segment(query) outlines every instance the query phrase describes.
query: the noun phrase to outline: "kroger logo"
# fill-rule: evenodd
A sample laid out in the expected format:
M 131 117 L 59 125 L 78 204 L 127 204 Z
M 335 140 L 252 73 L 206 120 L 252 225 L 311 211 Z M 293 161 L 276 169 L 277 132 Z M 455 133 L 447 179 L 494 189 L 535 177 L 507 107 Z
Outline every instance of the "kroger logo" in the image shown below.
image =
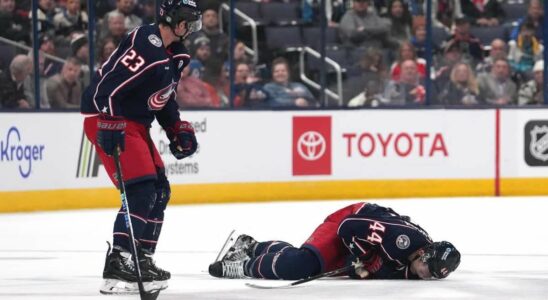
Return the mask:
M 304 133 L 299 137 L 298 142 L 297 149 L 300 156 L 304 159 L 310 161 L 316 160 L 320 158 L 325 153 L 326 147 L 326 142 L 323 136 L 319 133 L 315 131 L 309 131 Z
M 43 160 L 43 153 L 45 146 L 43 145 L 25 145 L 21 143 L 21 135 L 17 127 L 13 126 L 8 131 L 5 140 L 0 140 L 0 162 L 12 162 L 14 161 L 18 163 L 18 168 L 20 173 L 23 178 L 27 178 L 30 174 L 32 169 L 32 161 Z

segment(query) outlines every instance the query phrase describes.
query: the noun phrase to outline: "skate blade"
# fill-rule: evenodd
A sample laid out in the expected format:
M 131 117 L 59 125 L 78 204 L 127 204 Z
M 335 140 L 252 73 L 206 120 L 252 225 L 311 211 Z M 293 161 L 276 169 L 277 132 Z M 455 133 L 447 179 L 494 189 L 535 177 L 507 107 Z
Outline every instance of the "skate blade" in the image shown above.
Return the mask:
M 100 294 L 111 295 L 130 295 L 139 294 L 139 290 L 137 282 L 128 282 L 120 280 L 114 279 L 105 279 L 100 289 Z M 148 293 L 153 293 L 168 288 L 167 281 L 158 281 L 154 282 L 143 282 L 144 291 Z M 159 284 L 164 283 L 166 284 Z
M 234 244 L 239 235 L 237 234 L 236 230 L 232 230 L 229 235 L 222 247 L 214 262 L 216 262 L 223 259 L 224 257 L 230 249 Z

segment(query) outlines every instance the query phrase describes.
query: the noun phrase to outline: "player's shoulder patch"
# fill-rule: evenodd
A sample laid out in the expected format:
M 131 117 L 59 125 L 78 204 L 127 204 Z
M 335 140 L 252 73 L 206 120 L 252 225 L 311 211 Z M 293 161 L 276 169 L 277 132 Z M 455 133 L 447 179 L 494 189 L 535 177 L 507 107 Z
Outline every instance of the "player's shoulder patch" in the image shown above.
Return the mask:
M 410 247 L 410 240 L 408 236 L 404 234 L 402 234 L 398 236 L 396 240 L 396 245 L 399 249 L 404 250 Z
M 150 34 L 148 37 L 149 42 L 153 45 L 157 47 L 161 47 L 162 46 L 162 42 L 160 38 L 155 34 Z

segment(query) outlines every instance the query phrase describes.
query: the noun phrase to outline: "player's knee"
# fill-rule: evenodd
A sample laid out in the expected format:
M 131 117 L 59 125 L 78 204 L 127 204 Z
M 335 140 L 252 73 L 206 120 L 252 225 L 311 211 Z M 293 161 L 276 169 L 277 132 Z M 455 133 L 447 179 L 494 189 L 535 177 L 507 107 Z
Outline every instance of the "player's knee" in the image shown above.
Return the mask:
M 276 265 L 276 271 L 280 277 L 280 278 L 288 280 L 295 280 L 309 277 L 317 274 L 321 271 L 321 267 L 319 261 L 315 255 L 307 249 L 298 249 L 294 248 L 289 251 L 283 251 L 278 258 L 278 262 Z
M 154 182 L 149 180 L 133 184 L 126 186 L 126 194 L 130 208 L 130 211 L 144 217 L 148 216 L 148 215 L 154 206 L 157 198 Z
M 155 208 L 159 208 L 162 212 L 166 207 L 170 199 L 171 195 L 171 191 L 169 182 L 166 177 L 165 174 L 158 174 L 158 180 L 155 182 L 156 196 L 157 194 Z

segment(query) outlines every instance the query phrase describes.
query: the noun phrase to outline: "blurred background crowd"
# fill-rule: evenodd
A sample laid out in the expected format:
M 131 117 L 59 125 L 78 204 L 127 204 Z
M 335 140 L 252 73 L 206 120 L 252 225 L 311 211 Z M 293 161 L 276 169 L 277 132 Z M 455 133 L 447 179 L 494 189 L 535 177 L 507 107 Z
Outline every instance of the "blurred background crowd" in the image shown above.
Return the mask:
M 543 85 L 543 35 L 544 9 L 542 0 L 432 0 L 430 17 L 426 17 L 427 0 L 325 0 L 326 10 L 320 10 L 320 0 L 235 0 L 235 40 L 231 58 L 229 54 L 228 6 L 226 1 L 197 0 L 203 11 L 203 29 L 184 41 L 193 59 L 181 76 L 177 92 L 177 101 L 181 108 L 211 108 L 356 107 L 443 105 L 500 105 L 527 106 L 544 104 Z M 140 25 L 154 22 L 157 9 L 156 0 L 96 0 L 91 12 L 85 0 L 38 0 L 38 40 L 33 44 L 31 0 L 0 0 L 0 109 L 78 109 L 82 90 L 89 84 L 91 72 L 95 72 L 107 60 L 125 34 Z M 320 13 L 326 13 L 325 54 L 329 59 L 329 64 L 322 64 L 318 56 L 320 52 Z M 32 45 L 39 47 L 39 74 L 34 73 Z M 34 76 L 38 76 L 40 99 L 36 99 Z M 88 29 L 93 28 L 94 41 L 90 47 Z M 321 99 L 322 87 L 330 91 Z M 432 29 L 428 40 L 427 27 Z

